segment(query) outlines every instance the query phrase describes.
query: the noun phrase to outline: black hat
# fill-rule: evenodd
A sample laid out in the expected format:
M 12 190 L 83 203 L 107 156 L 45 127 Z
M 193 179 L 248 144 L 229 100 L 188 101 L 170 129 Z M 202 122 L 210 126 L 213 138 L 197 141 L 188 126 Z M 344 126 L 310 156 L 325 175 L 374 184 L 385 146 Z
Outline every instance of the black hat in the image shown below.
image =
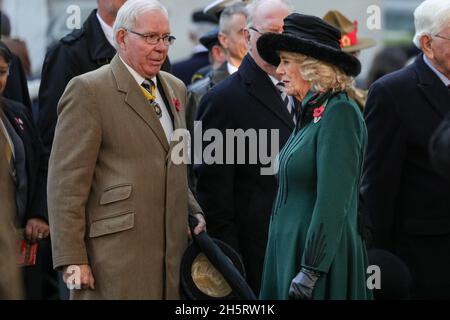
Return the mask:
M 204 13 L 203 10 L 198 10 L 192 13 L 192 21 L 196 23 L 203 22 L 207 22 L 215 24 L 218 24 L 218 20 L 216 16 L 212 14 Z
M 239 254 L 228 245 L 221 241 L 210 237 L 206 232 L 202 232 L 196 235 L 193 231 L 198 222 L 195 217 L 190 215 L 189 222 L 194 241 L 186 250 L 181 263 L 181 283 L 183 291 L 188 298 L 194 300 L 233 299 L 252 300 L 256 300 L 254 293 L 248 285 L 245 279 L 245 271 L 244 266 Z
M 212 263 L 201 249 L 195 241 L 186 250 L 181 263 L 181 283 L 183 291 L 187 298 L 192 300 L 239 299 L 236 293 L 232 288 L 223 275 Z M 233 264 L 240 273 L 245 275 L 244 266 L 240 256 L 229 246 L 225 243 L 217 239 L 213 239 L 215 243 L 223 254 L 231 260 Z
M 258 39 L 257 44 L 258 51 L 262 58 L 273 65 L 278 65 L 280 61 L 279 56 L 279 51 L 285 51 L 299 53 L 329 63 L 338 67 L 345 73 L 350 76 L 357 76 L 361 70 L 361 65 L 358 59 L 342 50 L 340 46 L 341 33 L 338 29 L 328 24 L 318 17 L 296 13 L 292 13 L 284 19 L 283 31 L 281 34 L 275 33 L 268 33 L 263 35 Z
M 218 38 L 219 30 L 218 28 L 214 28 L 214 29 L 208 32 L 202 36 L 200 37 L 199 42 L 204 46 L 210 51 L 214 45 L 218 44 Z
M 373 290 L 375 300 L 390 300 L 409 299 L 410 297 L 412 285 L 412 278 L 409 269 L 403 261 L 397 256 L 388 251 L 380 249 L 370 249 L 367 251 L 369 264 L 378 266 L 380 269 L 381 288 Z

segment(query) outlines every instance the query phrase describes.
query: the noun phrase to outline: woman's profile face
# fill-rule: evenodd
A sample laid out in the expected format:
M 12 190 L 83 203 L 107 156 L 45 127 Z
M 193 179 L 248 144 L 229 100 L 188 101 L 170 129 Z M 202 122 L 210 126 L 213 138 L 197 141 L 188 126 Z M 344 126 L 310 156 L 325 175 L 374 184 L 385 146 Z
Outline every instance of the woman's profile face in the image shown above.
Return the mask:
M 281 80 L 284 84 L 287 94 L 296 98 L 300 101 L 302 101 L 311 87 L 310 83 L 308 81 L 304 80 L 300 72 L 300 65 L 291 54 L 284 52 L 280 52 L 280 63 L 276 71 L 280 76 Z
M 0 96 L 2 96 L 5 89 L 6 84 L 9 73 L 9 67 L 4 58 L 0 56 Z

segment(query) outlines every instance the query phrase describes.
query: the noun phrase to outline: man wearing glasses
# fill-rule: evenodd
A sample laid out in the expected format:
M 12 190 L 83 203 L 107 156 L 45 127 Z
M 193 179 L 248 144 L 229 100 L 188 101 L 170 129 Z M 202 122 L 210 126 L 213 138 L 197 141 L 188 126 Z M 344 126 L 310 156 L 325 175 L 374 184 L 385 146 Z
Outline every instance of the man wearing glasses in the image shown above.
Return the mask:
M 167 10 L 157 0 L 129 0 L 120 9 L 113 27 L 117 53 L 109 65 L 75 78 L 69 83 L 58 105 L 58 119 L 49 169 L 48 198 L 54 267 L 63 269 L 65 282 L 72 288 L 71 299 L 179 299 L 179 272 L 181 259 L 188 242 L 188 212 L 196 216 L 200 223 L 193 232 L 198 233 L 204 229 L 205 225 L 201 210 L 187 187 L 187 171 L 185 165 L 172 163 L 171 152 L 176 143 L 171 141 L 173 130 L 185 128 L 184 111 L 187 90 L 181 81 L 160 69 L 175 38 L 170 33 Z
M 422 52 L 416 59 L 414 63 L 401 70 L 381 78 L 371 86 L 365 110 L 365 117 L 368 130 L 368 142 L 363 179 L 361 188 L 362 200 L 362 211 L 369 224 L 373 247 L 389 251 L 399 256 L 410 269 L 413 281 L 412 298 L 419 299 L 450 299 L 450 279 L 444 275 L 450 262 L 450 180 L 446 179 L 433 165 L 429 145 L 432 134 L 450 111 L 450 2 L 446 0 L 426 0 L 419 5 L 414 12 L 416 31 L 414 43 Z

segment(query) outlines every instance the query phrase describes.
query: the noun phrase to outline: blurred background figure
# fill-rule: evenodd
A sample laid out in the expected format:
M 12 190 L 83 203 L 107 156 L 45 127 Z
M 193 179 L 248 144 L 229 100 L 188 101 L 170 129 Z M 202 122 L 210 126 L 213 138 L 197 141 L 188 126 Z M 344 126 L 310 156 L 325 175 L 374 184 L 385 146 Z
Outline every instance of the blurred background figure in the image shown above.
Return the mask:
M 187 59 L 177 62 L 172 65 L 172 74 L 182 80 L 186 86 L 190 84 L 194 75 L 197 70 L 210 64 L 208 50 L 199 40 L 201 36 L 217 27 L 218 20 L 214 15 L 206 14 L 201 10 L 193 12 L 191 19 L 192 21 L 188 34 L 190 40 L 194 46 L 192 55 Z
M 27 83 L 27 78 L 30 74 L 30 62 L 26 45 L 24 41 L 14 38 L 13 40 L 10 36 L 11 29 L 10 21 L 7 15 L 0 11 L 1 17 L 0 16 L 1 32 L 1 39 L 12 52 L 12 59 L 9 67 L 10 75 L 3 93 L 5 97 L 19 102 L 25 105 L 31 109 L 32 104 L 30 98 Z
M 225 54 L 223 49 L 219 43 L 218 38 L 219 29 L 215 28 L 201 37 L 199 40 L 201 44 L 207 48 L 208 50 L 209 65 L 203 67 L 196 71 L 193 76 L 191 80 L 191 84 L 206 77 L 211 75 L 212 72 L 219 69 L 223 65 L 226 60 Z
M 31 64 L 28 51 L 26 44 L 23 40 L 16 38 L 11 38 L 11 30 L 10 21 L 7 15 L 0 11 L 1 17 L 1 39 L 11 51 L 11 52 L 19 57 L 22 63 L 26 75 L 28 78 L 31 74 Z
M 247 52 L 247 46 L 244 34 L 244 31 L 246 27 L 247 12 L 243 3 L 237 3 L 224 9 L 220 16 L 218 40 L 225 53 L 227 64 L 227 70 L 230 75 L 237 71 L 243 59 Z
M 342 51 L 346 52 L 359 59 L 361 50 L 373 47 L 376 45 L 375 39 L 359 37 L 358 32 L 358 24 L 356 20 L 352 22 L 340 12 L 336 10 L 333 10 L 326 13 L 323 20 L 341 31 L 341 38 L 340 40 Z M 360 109 L 363 110 L 367 99 L 367 91 L 360 88 L 360 85 L 356 84 L 355 88 L 348 93 L 357 103 Z
M 377 80 L 385 75 L 393 72 L 398 70 L 402 68 L 407 64 L 408 58 L 407 54 L 404 49 L 397 47 L 386 47 L 376 54 L 368 73 L 366 80 L 366 88 L 368 88 Z
M 42 159 L 42 146 L 36 126 L 32 118 L 31 110 L 19 102 L 8 99 L 3 97 L 3 91 L 8 80 L 9 66 L 12 60 L 12 54 L 4 43 L 0 41 L 0 97 L 3 108 L 4 117 L 3 122 L 12 144 L 13 157 L 11 163 L 15 180 L 15 199 L 17 211 L 15 218 L 17 228 L 23 230 L 25 238 L 28 243 L 38 243 L 36 264 L 23 267 L 26 299 L 42 299 L 47 295 L 55 295 L 56 289 L 53 270 L 50 265 L 51 259 L 50 247 L 48 239 L 49 233 L 48 219 L 46 207 L 46 193 L 45 186 L 46 174 Z

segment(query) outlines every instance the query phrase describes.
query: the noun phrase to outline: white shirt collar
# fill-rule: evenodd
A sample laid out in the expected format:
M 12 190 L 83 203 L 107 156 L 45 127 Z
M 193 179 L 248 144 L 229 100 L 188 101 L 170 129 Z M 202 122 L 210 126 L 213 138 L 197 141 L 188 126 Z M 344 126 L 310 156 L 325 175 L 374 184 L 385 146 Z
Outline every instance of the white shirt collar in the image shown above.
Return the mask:
M 432 65 L 430 61 L 427 58 L 425 54 L 424 53 L 423 58 L 424 61 L 433 72 L 437 75 L 444 84 L 444 85 L 448 87 L 450 84 L 450 79 L 449 79 Z
M 236 72 L 237 70 L 238 72 L 238 67 L 236 67 L 229 62 L 227 62 L 227 68 L 228 72 L 230 75 Z
M 127 69 L 136 81 L 139 86 L 143 85 L 142 84 L 146 79 L 137 72 L 124 61 L 119 55 L 120 60 L 121 60 Z M 157 85 L 157 77 L 155 76 L 150 79 L 155 83 L 156 87 Z
M 272 76 L 268 74 L 268 75 L 270 79 L 273 83 L 275 86 L 281 81 Z
M 115 47 L 114 40 L 113 28 L 110 26 L 105 22 L 104 21 L 97 12 L 96 15 L 101 27 L 103 32 L 104 32 L 106 38 L 111 45 L 111 46 Z

